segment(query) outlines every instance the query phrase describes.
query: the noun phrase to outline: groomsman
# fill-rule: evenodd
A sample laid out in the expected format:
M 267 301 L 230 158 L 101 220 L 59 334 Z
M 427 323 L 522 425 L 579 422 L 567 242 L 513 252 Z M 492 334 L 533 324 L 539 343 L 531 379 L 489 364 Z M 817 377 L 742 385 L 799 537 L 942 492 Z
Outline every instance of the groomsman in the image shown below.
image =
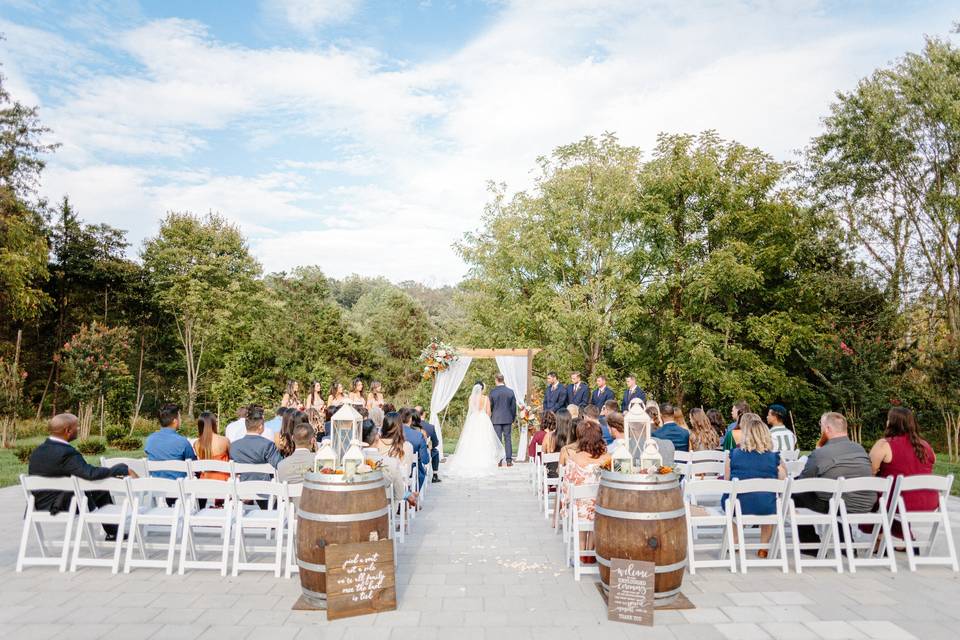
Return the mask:
M 568 404 L 568 396 L 566 387 L 560 384 L 556 372 L 550 372 L 547 376 L 547 386 L 544 396 L 544 411 L 550 411 L 555 412 L 562 408 L 566 408 Z
M 646 393 L 637 385 L 635 376 L 631 374 L 626 377 L 627 388 L 624 392 L 621 404 L 621 411 L 625 413 L 628 411 L 631 400 L 638 398 L 645 403 L 646 401 Z
M 590 390 L 588 386 L 581 381 L 581 375 L 579 371 L 575 371 L 571 373 L 571 383 L 568 389 L 568 400 L 569 404 L 574 404 L 578 406 L 582 409 L 586 407 L 590 402 Z
M 605 403 L 610 400 L 615 400 L 615 395 L 612 389 L 606 386 L 606 380 L 604 376 L 597 376 L 596 381 L 597 387 L 592 394 L 590 403 L 598 408 L 598 410 L 602 408 Z

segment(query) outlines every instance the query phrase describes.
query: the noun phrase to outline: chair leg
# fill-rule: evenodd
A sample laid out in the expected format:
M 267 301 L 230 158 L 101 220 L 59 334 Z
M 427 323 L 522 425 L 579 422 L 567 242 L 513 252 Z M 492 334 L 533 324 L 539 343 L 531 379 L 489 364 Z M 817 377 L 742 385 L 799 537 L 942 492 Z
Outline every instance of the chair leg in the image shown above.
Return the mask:
M 19 548 L 16 563 L 16 572 L 18 573 L 22 572 L 28 544 L 29 540 L 30 532 L 33 527 L 31 513 L 28 511 L 24 521 Z
M 176 547 L 176 543 L 179 531 L 180 522 L 178 517 L 170 524 L 170 531 L 168 539 L 168 547 L 167 556 L 166 575 L 172 575 L 174 566 Z M 142 536 L 141 538 L 141 547 L 142 545 Z
M 195 559 L 195 552 L 192 547 L 193 542 L 192 540 L 191 529 L 192 531 L 189 515 L 188 513 L 184 518 L 184 531 L 181 546 L 178 571 L 179 575 L 184 575 L 185 569 L 186 555 L 189 549 L 191 553 L 192 559 Z
M 59 571 L 62 573 L 66 571 L 69 554 L 69 543 L 75 519 L 71 517 L 67 519 L 66 529 L 63 541 L 63 547 L 61 551 L 61 558 Z M 73 507 L 71 504 L 71 512 Z
M 802 561 L 800 547 L 799 528 L 797 523 L 793 514 L 791 514 L 790 523 L 793 542 L 793 551 L 795 567 L 798 574 L 802 574 Z
M 784 524 L 781 519 L 776 525 L 776 537 L 775 548 L 770 551 L 780 554 L 782 571 L 785 575 L 789 571 L 789 567 L 784 526 Z
M 134 546 L 138 537 L 138 507 L 135 505 L 130 524 L 129 537 L 127 541 L 124 565 L 124 573 L 126 574 L 130 573 Z
M 720 558 L 722 559 L 724 554 L 729 554 L 730 572 L 732 573 L 736 573 L 735 547 L 733 537 L 733 526 L 732 517 L 727 516 L 723 540 L 721 544 Z
M 835 566 L 838 573 L 843 573 L 843 559 L 841 551 L 840 543 L 839 526 L 835 516 L 831 523 L 831 533 L 833 545 L 833 552 L 836 564 Z
M 71 555 L 70 570 L 72 572 L 76 572 L 78 564 L 80 547 L 82 542 L 81 538 L 85 530 L 88 538 L 89 545 L 93 548 L 93 542 L 91 538 L 90 540 L 88 527 L 85 520 L 85 514 L 81 513 L 78 517 L 78 524 L 73 543 L 73 550 Z
M 113 556 L 112 574 L 117 574 L 119 571 L 121 560 L 121 556 L 126 524 L 126 508 L 122 509 L 122 510 L 116 538 Z
M 688 554 L 687 563 L 688 569 L 691 575 L 696 575 L 696 566 L 694 544 L 694 537 L 693 533 L 695 525 L 688 508 L 687 517 L 687 556 Z
M 960 564 L 958 564 L 958 558 L 950 524 L 947 509 L 946 501 L 941 495 L 940 506 L 941 516 L 943 520 L 944 530 L 949 557 L 951 561 L 951 566 L 954 572 L 960 571 Z
M 232 574 L 235 578 L 238 574 L 241 555 L 243 555 L 243 561 L 246 562 L 246 557 L 243 538 L 242 507 L 238 512 L 237 520 L 234 529 L 234 540 L 233 563 Z M 227 543 L 225 538 L 224 543 Z M 241 549 L 244 552 L 241 554 Z
M 888 519 L 885 516 L 882 520 L 880 528 L 882 532 L 884 547 L 884 551 L 890 563 L 890 569 L 892 573 L 897 573 L 897 567 L 895 555 L 892 540 L 892 536 Z
M 232 518 L 227 517 L 223 526 L 223 549 L 221 559 L 222 564 L 221 571 L 221 576 L 226 576 L 228 571 L 229 547 L 231 523 Z

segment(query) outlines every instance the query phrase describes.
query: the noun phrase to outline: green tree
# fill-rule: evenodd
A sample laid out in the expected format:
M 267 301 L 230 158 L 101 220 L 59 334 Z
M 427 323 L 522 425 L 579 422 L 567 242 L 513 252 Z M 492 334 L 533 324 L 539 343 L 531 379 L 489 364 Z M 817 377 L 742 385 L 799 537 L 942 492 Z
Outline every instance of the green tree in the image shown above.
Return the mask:
M 156 305 L 173 320 L 185 367 L 186 379 L 187 414 L 192 417 L 205 364 L 204 357 L 220 349 L 228 332 L 241 324 L 241 319 L 259 311 L 260 297 L 260 266 L 251 255 L 240 231 L 221 216 L 212 213 L 202 218 L 186 213 L 169 213 L 162 222 L 158 235 L 145 241 L 142 257 L 151 292 Z
M 104 430 L 105 398 L 111 387 L 130 375 L 126 360 L 130 348 L 128 328 L 122 327 L 111 328 L 93 321 L 90 325 L 85 325 L 63 345 L 65 374 L 65 385 L 73 397 L 78 401 L 80 422 L 79 437 L 83 439 L 89 438 L 94 404 L 99 402 L 100 412 L 100 436 Z

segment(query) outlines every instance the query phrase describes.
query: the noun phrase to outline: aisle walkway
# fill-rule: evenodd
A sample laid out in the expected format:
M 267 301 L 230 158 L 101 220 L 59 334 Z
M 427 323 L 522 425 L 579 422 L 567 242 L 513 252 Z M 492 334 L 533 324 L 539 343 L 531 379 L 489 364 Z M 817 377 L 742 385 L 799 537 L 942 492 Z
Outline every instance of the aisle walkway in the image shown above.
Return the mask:
M 489 480 L 435 484 L 407 542 L 401 548 L 398 575 L 400 607 L 394 612 L 328 623 L 323 613 L 291 612 L 299 590 L 298 581 L 251 573 L 225 578 L 211 571 L 168 577 L 156 570 L 138 570 L 129 575 L 111 576 L 107 570 L 87 568 L 75 574 L 60 574 L 49 568 L 30 568 L 18 576 L 13 569 L 23 505 L 18 487 L 0 490 L 0 638 L 35 638 L 210 639 L 283 638 L 391 640 L 448 638 L 452 640 L 568 639 L 683 638 L 706 640 L 713 638 L 830 638 L 953 639 L 960 624 L 960 577 L 945 569 L 928 568 L 917 574 L 907 573 L 905 562 L 896 576 L 876 568 L 839 576 L 826 569 L 786 575 L 767 569 L 736 576 L 714 568 L 686 581 L 684 591 L 697 609 L 659 612 L 655 629 L 609 623 L 591 577 L 578 584 L 564 567 L 561 542 L 537 511 L 534 497 L 526 482 L 527 466 L 519 464 Z

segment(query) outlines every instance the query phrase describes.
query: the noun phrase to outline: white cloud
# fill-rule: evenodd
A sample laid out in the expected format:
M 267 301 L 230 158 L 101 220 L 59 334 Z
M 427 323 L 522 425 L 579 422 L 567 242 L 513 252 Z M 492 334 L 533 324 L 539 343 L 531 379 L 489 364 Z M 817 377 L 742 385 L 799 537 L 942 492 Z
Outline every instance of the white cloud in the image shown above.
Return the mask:
M 298 31 L 309 34 L 321 27 L 346 21 L 354 14 L 360 4 L 359 0 L 264 0 L 262 4 L 264 11 L 270 15 L 276 15 L 282 18 L 285 22 Z
M 815 133 L 835 90 L 852 87 L 858 78 L 922 42 L 922 33 L 946 30 L 945 10 L 916 11 L 910 21 L 873 27 L 842 20 L 816 2 L 668 3 L 575 1 L 516 2 L 505 7 L 491 26 L 451 54 L 413 64 L 387 59 L 381 52 L 364 47 L 252 48 L 218 42 L 201 23 L 173 19 L 154 21 L 117 35 L 114 46 L 137 66 L 124 71 L 76 73 L 44 113 L 64 145 L 45 177 L 45 191 L 53 197 L 69 192 L 84 216 L 133 230 L 134 240 L 151 233 L 165 210 L 220 211 L 241 225 L 267 269 L 286 269 L 314 262 L 335 276 L 354 272 L 452 282 L 465 270 L 449 245 L 479 223 L 489 179 L 507 181 L 513 190 L 528 186 L 536 157 L 584 135 L 616 131 L 625 142 L 650 149 L 659 131 L 694 132 L 709 128 L 787 159 Z M 218 168 L 216 136 L 227 136 L 247 148 L 252 171 Z M 298 18 L 298 24 L 329 25 L 333 3 L 303 3 L 318 11 Z M 316 148 L 316 156 L 276 157 L 274 149 L 291 139 Z M 271 9 L 298 16 L 295 3 Z M 356 2 L 341 5 L 340 16 L 356 10 Z

